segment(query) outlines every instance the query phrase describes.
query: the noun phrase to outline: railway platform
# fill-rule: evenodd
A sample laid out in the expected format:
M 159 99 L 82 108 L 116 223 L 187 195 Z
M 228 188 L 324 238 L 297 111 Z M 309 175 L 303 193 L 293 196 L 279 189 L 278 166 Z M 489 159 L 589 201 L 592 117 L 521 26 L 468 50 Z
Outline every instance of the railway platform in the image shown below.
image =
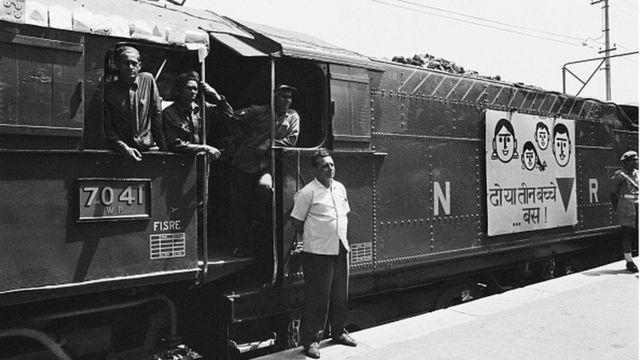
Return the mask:
M 321 359 L 339 360 L 344 359 L 361 360 L 422 359 L 527 360 L 552 359 L 565 360 L 634 360 L 639 358 L 638 275 L 625 270 L 623 260 L 611 264 L 524 287 L 459 305 L 352 333 L 359 345 L 354 348 L 338 345 L 326 340 L 320 345 Z M 306 359 L 303 349 L 299 347 L 257 358 L 262 360 L 273 359 Z

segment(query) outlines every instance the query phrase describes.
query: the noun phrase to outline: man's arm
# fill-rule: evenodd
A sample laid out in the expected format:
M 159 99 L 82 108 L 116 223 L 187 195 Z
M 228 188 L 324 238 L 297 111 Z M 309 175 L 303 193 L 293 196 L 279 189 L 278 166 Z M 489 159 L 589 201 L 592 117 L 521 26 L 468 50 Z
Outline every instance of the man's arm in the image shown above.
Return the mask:
M 304 230 L 304 222 L 300 220 L 293 218 L 292 217 L 293 223 L 293 225 L 296 233 L 295 244 L 294 243 L 293 248 L 291 251 L 293 254 L 301 252 L 303 250 L 304 244 L 302 240 L 303 239 L 302 235 Z
M 301 235 L 303 233 L 304 229 L 304 222 L 300 220 L 293 218 L 292 217 L 293 223 L 294 228 L 296 232 L 296 233 Z
M 304 229 L 304 223 L 311 206 L 313 198 L 313 193 L 306 188 L 304 188 L 294 195 L 294 206 L 291 212 L 291 216 L 296 234 L 296 243 L 294 253 L 302 251 L 303 247 L 303 241 L 302 241 Z
M 619 202 L 618 193 L 619 193 L 621 184 L 620 177 L 618 171 L 612 176 L 611 181 L 612 179 L 612 184 L 610 196 L 610 200 L 612 204 L 614 211 L 616 211 L 618 206 L 618 200 Z
M 287 130 L 286 134 L 280 138 L 276 137 L 274 140 L 275 145 L 283 146 L 292 147 L 297 143 L 297 139 L 299 135 L 299 122 L 300 118 L 295 110 L 290 118 L 290 126 Z
M 125 154 L 130 157 L 137 161 L 141 161 L 142 157 L 138 150 L 134 148 L 128 146 L 120 137 L 115 127 L 109 105 L 106 99 L 106 91 L 103 97 L 104 102 L 103 105 L 103 126 L 107 142 L 112 149 L 118 153 Z
M 233 109 L 227 101 L 225 97 L 217 92 L 212 86 L 205 82 L 201 82 L 200 87 L 205 94 L 205 96 L 208 96 L 217 107 L 217 115 L 225 121 L 229 119 L 233 116 Z
M 247 129 L 246 129 L 248 122 L 253 116 L 253 107 L 248 107 L 236 111 L 232 113 L 228 120 L 228 126 L 230 131 L 233 138 L 236 143 L 240 143 L 247 138 Z

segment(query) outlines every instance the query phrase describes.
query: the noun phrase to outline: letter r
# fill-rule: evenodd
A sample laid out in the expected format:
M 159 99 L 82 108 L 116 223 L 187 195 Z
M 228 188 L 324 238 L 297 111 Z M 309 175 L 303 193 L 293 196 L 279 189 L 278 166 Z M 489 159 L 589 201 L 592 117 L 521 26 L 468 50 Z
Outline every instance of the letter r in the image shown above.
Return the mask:
M 589 181 L 589 202 L 592 203 L 597 203 L 599 202 L 598 195 L 598 180 L 594 178 L 590 178 Z

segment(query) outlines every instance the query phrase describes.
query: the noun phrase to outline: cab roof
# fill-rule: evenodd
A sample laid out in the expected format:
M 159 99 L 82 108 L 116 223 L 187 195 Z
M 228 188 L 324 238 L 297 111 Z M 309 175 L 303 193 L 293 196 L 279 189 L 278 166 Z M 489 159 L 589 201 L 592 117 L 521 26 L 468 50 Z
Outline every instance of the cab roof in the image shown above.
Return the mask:
M 0 21 L 32 25 L 99 35 L 143 40 L 158 43 L 189 47 L 200 44 L 208 48 L 212 37 L 244 56 L 281 56 L 315 60 L 338 64 L 358 66 L 377 70 L 380 66 L 364 55 L 342 48 L 305 34 L 247 22 L 239 22 L 219 15 L 209 10 L 194 9 L 176 5 L 160 0 L 111 0 L 107 1 L 85 0 L 24 0 L 23 6 L 18 2 L 8 2 L 8 7 L 0 13 Z

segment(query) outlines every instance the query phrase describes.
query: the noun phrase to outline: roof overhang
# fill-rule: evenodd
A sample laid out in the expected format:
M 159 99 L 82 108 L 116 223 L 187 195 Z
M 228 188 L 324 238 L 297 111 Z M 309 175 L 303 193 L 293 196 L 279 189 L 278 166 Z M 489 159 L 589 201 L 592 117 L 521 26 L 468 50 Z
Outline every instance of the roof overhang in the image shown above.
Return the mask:
M 368 57 L 347 49 L 342 48 L 311 36 L 302 33 L 280 29 L 264 25 L 243 21 L 237 23 L 246 31 L 251 33 L 255 37 L 262 36 L 280 45 L 281 48 L 280 55 L 289 57 L 313 60 L 330 63 L 355 66 L 369 69 L 382 71 L 384 68 L 379 64 L 374 62 Z

